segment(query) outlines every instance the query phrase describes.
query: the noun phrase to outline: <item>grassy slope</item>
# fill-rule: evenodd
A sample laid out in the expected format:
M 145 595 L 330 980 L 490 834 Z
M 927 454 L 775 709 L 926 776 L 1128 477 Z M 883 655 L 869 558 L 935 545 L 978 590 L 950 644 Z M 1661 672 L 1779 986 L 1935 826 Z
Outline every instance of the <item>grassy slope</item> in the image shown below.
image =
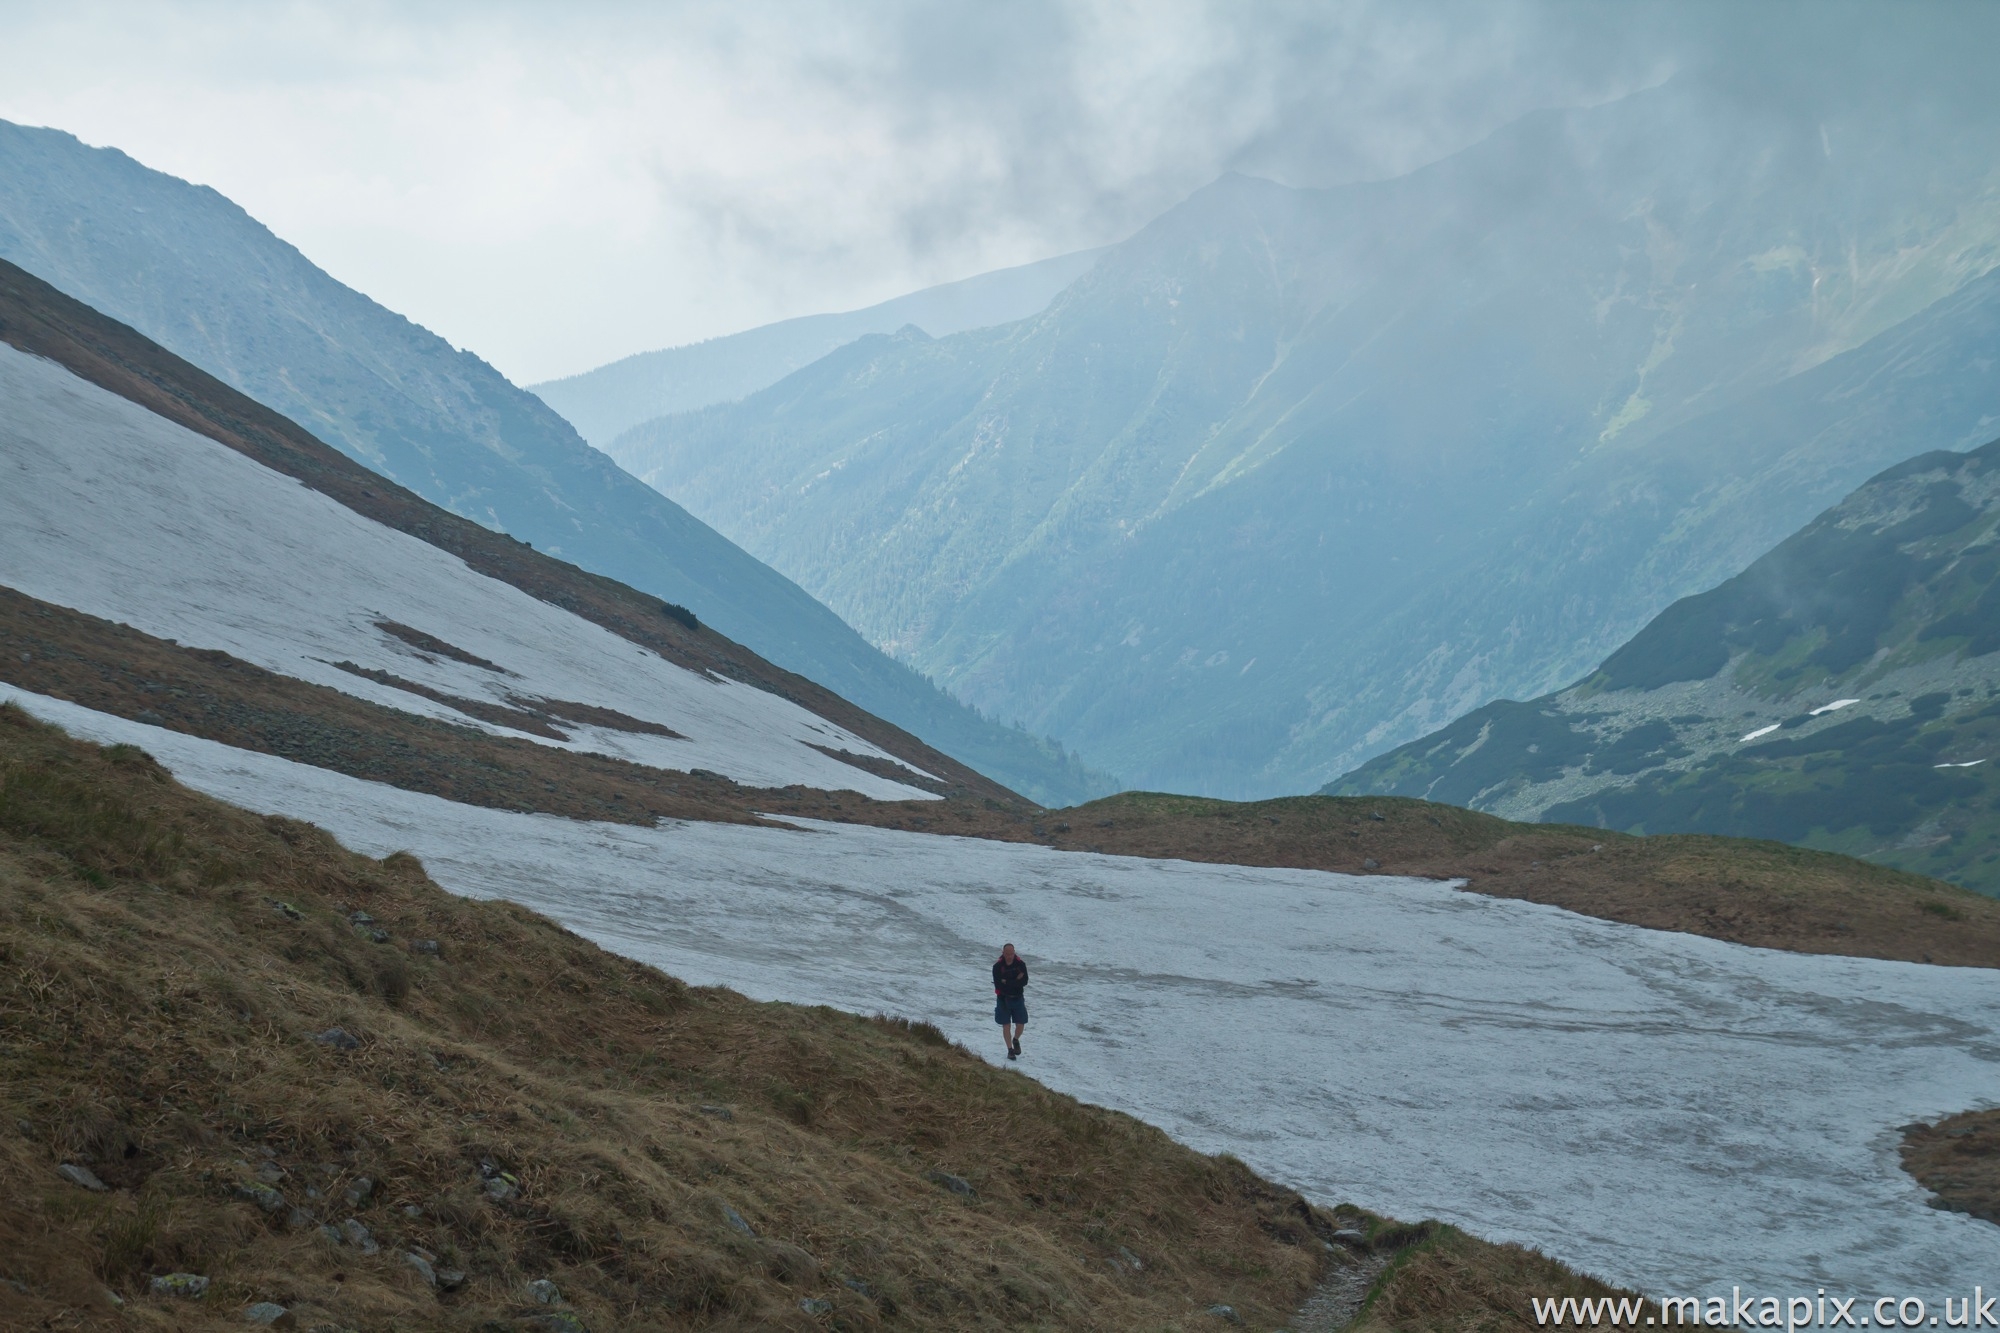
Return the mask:
M 1557 905 L 1592 916 L 1772 948 L 1974 966 L 2000 967 L 2000 902 L 1941 882 L 1841 856 L 1776 843 L 1697 835 L 1633 836 L 1574 826 L 1515 823 L 1478 812 L 1406 798 L 1311 796 L 1243 804 L 1151 793 L 1128 793 L 1046 816 L 1042 829 L 1059 846 L 1207 861 L 1466 879 L 1472 891 Z
M 1272 1327 L 1323 1276 L 1380 1258 L 1323 1243 L 1336 1225 L 1367 1227 L 1400 1251 L 1363 1322 L 1380 1328 L 1525 1327 L 1525 1295 L 1603 1290 L 1544 1259 L 1444 1229 L 1401 1229 L 1350 1210 L 1319 1212 L 1230 1159 L 1203 1158 L 1129 1118 L 1083 1105 L 944 1043 L 934 1030 L 698 990 L 600 950 L 521 908 L 447 896 L 405 855 L 377 862 L 346 852 L 312 826 L 252 816 L 183 790 L 139 750 L 87 746 L 1 706 L 0 713 L 0 1267 L 13 1319 L 150 1327 L 240 1324 L 247 1303 L 272 1299 L 327 1327 L 508 1327 L 546 1312 L 524 1294 L 528 1280 L 553 1278 L 581 1323 L 594 1328 L 1158 1328 L 1218 1326 L 1203 1311 L 1228 1301 L 1255 1327 Z M 384 1247 L 368 1257 L 237 1194 L 267 1161 L 285 1200 L 335 1224 L 357 1215 Z M 147 1275 L 181 1269 L 215 1279 L 203 1303 L 144 1296 Z M 460 1292 L 435 1294 L 401 1254 L 414 1245 L 469 1276 Z M 520 1197 L 496 1203 L 481 1192 L 482 1158 L 519 1177 Z M 113 1188 L 91 1194 L 56 1175 L 60 1163 L 85 1163 Z M 366 909 L 391 936 L 376 944 L 348 925 L 349 909 Z M 347 1053 L 308 1039 L 337 1024 L 361 1040 Z M 926 1178 L 942 1169 L 977 1189 L 967 1200 Z M 338 1202 L 360 1176 L 378 1183 L 366 1205 Z M 409 949 L 418 938 L 442 942 L 436 958 Z M 114 1315 L 105 1286 L 128 1302 Z
M 1365 872 L 1463 877 L 1479 892 L 1551 903 L 1592 915 L 1770 947 L 1978 965 L 2000 965 L 2000 904 L 1930 880 L 1854 860 L 1771 844 L 1700 836 L 1633 838 L 1584 829 L 1518 824 L 1452 807 L 1390 798 L 1302 797 L 1252 804 L 1130 793 L 1067 811 L 1036 811 L 956 789 L 951 800 L 876 803 L 851 792 L 745 788 L 713 775 L 668 772 L 440 723 L 271 673 L 219 653 L 191 650 L 0 588 L 0 679 L 104 711 L 448 799 L 580 818 L 648 822 L 661 816 L 745 822 L 760 811 L 1126 854 Z
M 2000 895 L 2000 766 L 2000 633 L 2000 488 L 2000 441 L 1966 453 L 1927 453 L 1881 473 L 1730 581 L 1671 606 L 1577 686 L 1525 703 L 1496 701 L 1417 742 L 1386 753 L 1325 789 L 1330 793 L 1419 795 L 1515 816 L 1641 832 L 1694 832 L 1775 839 L 1857 856 Z M 1850 701 L 1838 712 L 1813 711 L 1838 698 Z

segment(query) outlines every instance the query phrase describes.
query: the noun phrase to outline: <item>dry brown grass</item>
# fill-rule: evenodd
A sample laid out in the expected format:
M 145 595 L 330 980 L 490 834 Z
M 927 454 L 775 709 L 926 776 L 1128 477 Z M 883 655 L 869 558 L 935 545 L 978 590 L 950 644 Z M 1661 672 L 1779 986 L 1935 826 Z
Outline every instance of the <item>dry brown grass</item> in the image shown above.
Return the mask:
M 1920 875 L 1782 844 L 1695 835 L 1632 836 L 1569 826 L 1518 824 L 1480 813 L 1403 798 L 1298 797 L 1250 803 L 1132 792 L 1068 810 L 1036 811 L 958 790 L 940 802 L 875 802 L 852 792 L 742 787 L 714 774 L 672 772 L 490 734 L 399 711 L 252 666 L 217 652 L 192 650 L 0 587 L 0 679 L 105 712 L 470 804 L 630 823 L 669 817 L 743 822 L 763 812 L 1041 844 L 1064 849 L 1242 864 L 1466 879 L 1471 891 L 1546 903 L 1597 917 L 1766 947 L 1973 966 L 2000 966 L 2000 902 Z M 894 765 L 829 751 L 859 767 L 897 777 Z
M 1039 820 L 1043 841 L 1054 846 L 1238 864 L 1464 879 L 1471 891 L 1550 904 L 1600 918 L 1771 948 L 1963 966 L 2000 967 L 2000 901 L 1919 875 L 1780 843 L 1698 835 L 1635 836 L 1573 826 L 1514 823 L 1481 813 L 1407 798 L 1310 796 L 1246 803 L 1147 793 L 1127 793 L 1070 810 L 1045 812 Z
M 1931 1206 L 1965 1213 L 2000 1225 L 2000 1109 L 1961 1113 L 1931 1124 L 1906 1125 L 1900 1159 L 1905 1170 L 1935 1195 Z
M 1083 1105 L 981 1061 L 925 1028 L 693 989 L 599 949 L 519 907 L 447 896 L 405 855 L 377 862 L 345 852 L 312 826 L 248 815 L 184 791 L 138 750 L 86 746 L 0 708 L 0 1127 L 0 1260 L 12 1325 L 110 1323 L 104 1288 L 125 1298 L 124 1325 L 238 1324 L 248 1302 L 275 1299 L 311 1324 L 359 1328 L 508 1326 L 539 1313 L 524 1284 L 550 1277 L 592 1328 L 1168 1328 L 1226 1301 L 1260 1327 L 1276 1326 L 1328 1262 L 1328 1217 L 1227 1159 L 1203 1158 L 1132 1119 Z M 265 1213 L 233 1191 L 270 1161 L 288 1202 L 333 1223 L 357 1215 L 383 1245 L 371 1258 Z M 210 1275 L 216 1286 L 200 1304 L 144 1296 L 147 1275 L 180 1270 Z M 460 1293 L 435 1295 L 400 1254 L 417 1245 L 470 1276 Z M 481 1193 L 482 1159 L 520 1178 L 521 1197 L 497 1203 Z M 63 1161 L 87 1165 L 114 1189 L 90 1194 L 55 1174 Z M 366 910 L 392 938 L 375 944 L 347 923 L 349 909 Z M 341 1192 L 362 1175 L 379 1183 L 366 1207 L 346 1207 Z M 346 1052 L 308 1038 L 337 1024 L 361 1039 Z M 926 1179 L 941 1170 L 971 1182 L 971 1200 Z M 409 948 L 435 938 L 436 958 Z

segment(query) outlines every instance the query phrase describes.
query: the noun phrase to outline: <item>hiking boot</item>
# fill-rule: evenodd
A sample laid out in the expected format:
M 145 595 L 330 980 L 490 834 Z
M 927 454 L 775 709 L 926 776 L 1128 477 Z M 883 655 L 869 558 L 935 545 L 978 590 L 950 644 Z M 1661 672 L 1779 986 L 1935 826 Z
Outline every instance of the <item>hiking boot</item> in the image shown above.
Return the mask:
M 1018 1059 L 1022 1052 L 1022 1046 L 1020 1038 L 1016 1037 L 1010 1044 L 1010 1058 Z

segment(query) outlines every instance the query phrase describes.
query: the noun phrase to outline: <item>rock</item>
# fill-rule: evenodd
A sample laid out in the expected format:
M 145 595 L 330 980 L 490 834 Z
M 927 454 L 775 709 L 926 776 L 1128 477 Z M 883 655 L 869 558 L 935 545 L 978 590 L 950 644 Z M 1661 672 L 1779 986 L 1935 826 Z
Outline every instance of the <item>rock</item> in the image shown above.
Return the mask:
M 448 1269 L 438 1269 L 436 1275 L 439 1290 L 448 1293 L 457 1292 L 467 1284 L 467 1276 L 462 1270 Z
M 502 1173 L 484 1181 L 484 1188 L 489 1197 L 496 1202 L 504 1202 L 517 1197 L 520 1192 L 517 1180 L 508 1173 Z
M 254 1203 L 267 1214 L 275 1214 L 286 1207 L 286 1201 L 281 1193 L 270 1186 L 259 1182 L 253 1181 L 237 1184 L 234 1192 L 238 1197 Z
M 286 1224 L 289 1229 L 296 1230 L 305 1230 L 315 1225 L 316 1221 L 314 1215 L 302 1208 L 292 1207 L 287 1215 Z
M 732 1109 L 726 1106 L 709 1104 L 703 1104 L 698 1107 L 699 1113 L 727 1121 L 733 1121 L 735 1117 Z
M 210 1286 L 210 1279 L 205 1276 L 182 1272 L 155 1276 L 149 1281 L 149 1292 L 156 1296 L 170 1296 L 198 1300 L 205 1296 Z
M 421 955 L 438 956 L 442 953 L 439 941 L 432 939 L 413 940 L 410 945 L 411 951 Z
M 300 921 L 304 919 L 302 913 L 292 905 L 281 900 L 267 899 L 267 903 L 279 914 L 293 921 Z
M 807 1314 L 816 1316 L 832 1313 L 834 1308 L 831 1302 L 821 1298 L 804 1298 L 799 1303 L 801 1310 Z
M 861 1295 L 870 1299 L 874 1298 L 876 1294 L 872 1286 L 865 1281 L 855 1277 L 849 1276 L 842 1279 L 843 1285 Z
M 259 1325 L 288 1327 L 295 1323 L 286 1307 L 272 1302 L 265 1301 L 253 1304 L 244 1311 L 245 1320 L 250 1323 Z
M 1370 812 L 1369 819 L 1375 822 L 1386 822 L 1384 816 L 1378 812 Z
M 1118 1257 L 1134 1271 L 1143 1271 L 1144 1265 L 1140 1259 L 1130 1249 L 1120 1246 L 1117 1250 Z
M 115 1292 L 107 1287 L 100 1287 L 98 1293 L 99 1299 L 113 1310 L 122 1310 L 126 1304 L 125 1300 Z
M 551 1280 L 544 1278 L 531 1281 L 525 1286 L 529 1296 L 538 1303 L 544 1305 L 557 1305 L 562 1302 L 558 1286 Z
M 105 1192 L 109 1189 L 95 1174 L 86 1167 L 76 1164 L 66 1163 L 57 1167 L 57 1173 L 70 1182 L 92 1192 Z
M 1599 843 L 1597 844 L 1593 844 L 1590 850 L 1594 853 L 1601 852 L 1603 849 L 1603 844 Z
M 322 1224 L 317 1228 L 319 1236 L 332 1246 L 340 1246 L 345 1242 L 342 1231 L 330 1224 Z
M 1364 858 L 1362 865 L 1365 870 L 1374 870 L 1380 868 L 1380 862 L 1373 858 Z
M 924 1179 L 959 1196 L 967 1198 L 977 1198 L 977 1191 L 970 1182 L 959 1176 L 937 1169 L 924 1172 Z
M 1207 1308 L 1206 1313 L 1211 1316 L 1232 1324 L 1242 1324 L 1241 1318 L 1231 1305 L 1217 1303 Z
M 25 1137 L 33 1137 L 35 1133 L 35 1125 L 27 1119 L 17 1119 L 15 1126 L 18 1132 Z
M 351 1051 L 359 1048 L 360 1043 L 358 1039 L 341 1027 L 335 1026 L 323 1032 L 314 1034 L 311 1038 L 314 1042 L 330 1046 L 343 1051 Z
M 371 1255 L 378 1253 L 380 1248 L 368 1228 L 357 1219 L 351 1217 L 341 1224 L 340 1233 L 345 1242 L 361 1250 L 364 1255 Z
M 415 1269 L 429 1287 L 436 1289 L 438 1285 L 438 1278 L 432 1263 L 421 1254 L 411 1251 L 403 1255 L 405 1262 Z
M 370 914 L 363 910 L 349 911 L 347 918 L 351 925 L 358 927 L 368 927 L 376 924 L 376 919 Z
M 350 1183 L 344 1192 L 344 1197 L 350 1206 L 356 1208 L 364 1207 L 372 1197 L 375 1186 L 371 1178 L 363 1176 Z
M 421 1219 L 424 1215 L 423 1210 L 419 1205 L 409 1204 L 403 1206 L 401 1210 L 404 1215 L 411 1219 Z
M 288 1173 L 274 1161 L 266 1161 L 258 1168 L 257 1175 L 258 1179 L 268 1185 L 275 1186 L 287 1178 Z
M 727 1203 L 722 1203 L 720 1209 L 723 1219 L 730 1228 L 746 1236 L 755 1236 L 756 1232 L 744 1217 L 735 1209 Z
M 1361 1231 L 1350 1228 L 1336 1229 L 1332 1234 L 1332 1240 L 1351 1249 L 1366 1250 L 1371 1246 L 1368 1237 Z

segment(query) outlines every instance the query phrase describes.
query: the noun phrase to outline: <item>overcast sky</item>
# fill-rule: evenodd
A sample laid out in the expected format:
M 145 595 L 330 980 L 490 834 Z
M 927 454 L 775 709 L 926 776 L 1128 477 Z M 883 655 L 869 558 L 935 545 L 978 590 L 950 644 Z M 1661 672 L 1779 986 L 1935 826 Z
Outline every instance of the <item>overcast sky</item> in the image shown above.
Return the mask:
M 858 307 L 941 281 L 1116 240 L 1224 170 L 1239 169 L 1305 185 L 1398 174 L 1461 147 L 1532 108 L 1603 101 L 1740 42 L 1740 6 L 1549 3 L 1256 3 L 1202 0 L 611 4 L 152 3 L 127 6 L 0 0 L 0 118 L 61 128 L 227 194 L 337 277 L 487 359 L 523 384 L 797 314 Z M 1919 6 L 1883 4 L 1876 12 L 1899 28 Z M 1750 4 L 1747 12 L 1783 18 L 1808 11 Z

